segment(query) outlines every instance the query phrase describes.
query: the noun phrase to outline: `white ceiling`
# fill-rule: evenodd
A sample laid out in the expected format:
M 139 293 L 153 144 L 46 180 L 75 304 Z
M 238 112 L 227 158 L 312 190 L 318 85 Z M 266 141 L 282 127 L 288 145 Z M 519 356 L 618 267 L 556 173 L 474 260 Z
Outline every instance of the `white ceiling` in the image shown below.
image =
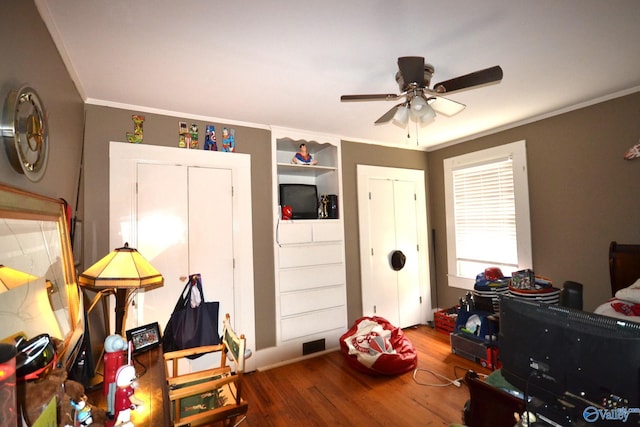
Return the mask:
M 85 101 L 149 112 L 166 112 L 200 120 L 263 126 L 280 126 L 337 135 L 346 139 L 427 149 L 441 144 L 457 142 L 640 89 L 640 1 L 634 0 L 348 0 L 306 1 L 302 0 L 250 1 L 192 0 L 35 0 L 38 7 Z M 398 93 L 395 77 L 398 56 L 424 56 L 435 68 L 433 83 L 496 65 L 503 66 L 504 76 L 502 83 L 451 94 L 449 98 L 467 105 L 466 109 L 452 118 L 440 116 L 427 127 L 405 129 L 390 124 L 374 125 L 374 121 L 399 101 L 339 102 L 340 94 Z

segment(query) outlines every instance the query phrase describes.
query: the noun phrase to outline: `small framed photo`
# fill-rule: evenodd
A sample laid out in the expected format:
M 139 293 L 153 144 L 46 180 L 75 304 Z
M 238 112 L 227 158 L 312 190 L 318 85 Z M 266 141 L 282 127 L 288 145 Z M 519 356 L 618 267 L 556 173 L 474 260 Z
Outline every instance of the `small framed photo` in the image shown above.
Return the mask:
M 155 322 L 150 324 L 135 328 L 126 331 L 127 340 L 132 342 L 133 348 L 133 354 L 138 354 L 159 346 L 161 338 L 158 323 Z

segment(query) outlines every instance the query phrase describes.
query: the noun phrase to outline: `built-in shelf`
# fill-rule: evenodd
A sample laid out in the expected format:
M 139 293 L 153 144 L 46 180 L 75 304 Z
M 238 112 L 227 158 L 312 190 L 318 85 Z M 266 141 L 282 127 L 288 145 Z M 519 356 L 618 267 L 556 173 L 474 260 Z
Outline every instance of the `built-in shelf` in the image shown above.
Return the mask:
M 274 250 L 276 295 L 277 341 L 278 346 L 289 348 L 294 355 L 302 356 L 302 344 L 320 339 L 337 344 L 339 336 L 347 329 L 346 286 L 346 277 L 344 257 L 344 227 L 342 219 L 341 193 L 340 146 L 339 138 L 303 133 L 288 129 L 273 129 L 272 134 L 273 181 L 274 219 Z M 338 219 L 280 220 L 279 199 L 279 185 L 291 183 L 316 185 L 319 195 L 338 195 Z M 302 143 L 306 144 L 308 150 L 317 164 L 293 164 L 292 160 Z

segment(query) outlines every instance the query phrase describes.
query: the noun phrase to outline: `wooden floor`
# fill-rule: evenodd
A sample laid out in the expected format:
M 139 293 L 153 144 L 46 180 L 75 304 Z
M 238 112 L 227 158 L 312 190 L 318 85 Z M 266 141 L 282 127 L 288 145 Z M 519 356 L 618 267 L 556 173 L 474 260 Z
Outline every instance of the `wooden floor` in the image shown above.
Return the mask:
M 278 368 L 246 374 L 243 394 L 249 403 L 247 418 L 240 426 L 448 426 L 452 423 L 461 423 L 461 412 L 469 391 L 464 384 L 459 387 L 452 385 L 442 387 L 422 385 L 415 381 L 413 371 L 394 377 L 375 377 L 360 373 L 350 368 L 340 351 L 327 354 Z M 451 353 L 449 337 L 428 326 L 419 326 L 405 330 L 405 334 L 413 343 L 418 353 L 418 368 L 432 371 L 451 379 L 463 377 L 468 368 L 480 373 L 490 372 L 478 364 Z M 422 383 L 443 383 L 440 379 L 424 371 L 418 371 L 415 378 Z

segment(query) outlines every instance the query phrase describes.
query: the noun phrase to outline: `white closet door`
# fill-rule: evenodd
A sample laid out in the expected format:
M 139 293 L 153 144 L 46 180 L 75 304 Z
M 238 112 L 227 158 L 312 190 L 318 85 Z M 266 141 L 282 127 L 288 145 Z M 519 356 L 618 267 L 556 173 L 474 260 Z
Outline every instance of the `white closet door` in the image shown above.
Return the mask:
M 137 163 L 137 219 L 132 222 L 133 227 L 137 224 L 138 229 L 136 234 L 138 240 L 137 249 L 164 276 L 164 286 L 144 293 L 139 305 L 143 312 L 141 321 L 147 322 L 151 319 L 157 320 L 163 330 L 166 325 L 175 304 L 185 283 L 179 277 L 188 275 L 189 240 L 187 174 L 187 170 L 184 166 L 161 164 Z
M 375 315 L 383 317 L 396 326 L 405 327 L 423 323 L 427 320 L 426 310 L 430 308 L 427 265 L 428 257 L 425 235 L 426 221 L 422 195 L 424 192 L 423 175 L 410 170 L 400 170 L 358 165 L 358 203 L 360 215 L 360 231 L 363 315 L 368 316 Z M 399 249 L 406 257 L 406 263 L 400 271 L 393 270 L 390 260 L 392 253 Z
M 369 229 L 371 256 L 371 280 L 370 288 L 363 290 L 363 299 L 366 298 L 363 309 L 365 315 L 375 315 L 384 317 L 395 325 L 399 324 L 397 273 L 391 269 L 389 261 L 391 252 L 396 248 L 396 240 L 393 195 L 393 182 L 389 180 L 370 179 L 369 183 L 370 197 L 367 215 L 369 216 L 370 231 Z
M 404 253 L 406 257 L 405 266 L 397 272 L 399 319 L 399 326 L 406 327 L 421 323 L 420 291 L 419 253 L 418 248 L 417 221 L 417 212 L 415 196 L 416 191 L 414 182 L 406 181 L 394 181 L 394 210 L 396 241 L 396 248 Z
M 228 312 L 235 321 L 234 304 L 234 271 L 232 192 L 232 178 L 231 171 L 227 169 L 215 169 L 199 167 L 189 167 L 188 171 L 189 205 L 189 267 L 190 273 L 200 273 L 202 277 L 204 294 L 207 301 L 220 301 L 220 319 Z

